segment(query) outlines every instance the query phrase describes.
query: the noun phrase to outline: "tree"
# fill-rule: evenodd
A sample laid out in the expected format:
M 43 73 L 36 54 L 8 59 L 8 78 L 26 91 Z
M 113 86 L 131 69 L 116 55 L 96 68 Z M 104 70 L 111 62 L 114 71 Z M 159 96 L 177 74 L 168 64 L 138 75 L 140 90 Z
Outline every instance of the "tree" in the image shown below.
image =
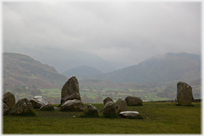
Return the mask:
M 81 97 L 81 100 L 85 103 L 93 103 L 94 100 L 91 98 L 89 98 L 85 95 Z
M 94 98 L 94 102 L 101 103 L 103 102 L 102 97 L 103 96 L 97 96 Z
M 32 89 L 37 89 L 37 86 L 36 85 L 32 85 Z
M 34 96 L 38 95 L 42 95 L 42 92 L 38 89 L 30 89 L 30 94 Z
M 177 91 L 176 93 L 177 88 L 176 90 L 176 85 L 170 84 L 168 85 L 167 86 L 162 92 L 157 93 L 157 96 L 166 98 L 171 99 L 175 99 Z

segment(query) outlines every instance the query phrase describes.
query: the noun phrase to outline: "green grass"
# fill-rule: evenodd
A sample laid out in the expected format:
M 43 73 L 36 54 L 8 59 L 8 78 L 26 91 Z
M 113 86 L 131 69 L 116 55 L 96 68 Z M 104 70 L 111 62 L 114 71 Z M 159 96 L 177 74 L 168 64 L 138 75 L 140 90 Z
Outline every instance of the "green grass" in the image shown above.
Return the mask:
M 104 108 L 103 104 L 92 104 L 97 108 L 99 112 L 99 118 L 80 118 L 79 115 L 83 112 L 60 112 L 59 110 L 51 111 L 42 111 L 36 110 L 37 116 L 35 117 L 19 117 L 8 115 L 3 117 L 3 134 L 201 134 L 201 103 L 193 103 L 194 106 L 176 106 L 176 103 L 159 103 L 150 102 L 146 103 L 143 103 L 143 106 L 129 106 L 128 110 L 138 111 L 144 119 L 137 119 L 115 118 L 104 118 L 100 111 Z
M 131 92 L 144 92 L 146 90 L 141 90 L 129 89 Z
M 92 98 L 93 99 L 97 96 L 99 95 L 97 93 L 89 92 L 80 92 L 80 95 L 83 96 L 85 94 L 88 98 Z
M 103 91 L 113 90 L 117 91 L 121 91 L 125 89 L 119 88 L 103 88 Z
M 53 88 L 49 89 L 40 89 L 40 91 L 41 91 L 43 96 L 50 97 L 55 97 L 53 98 L 57 97 L 61 97 L 61 89 L 57 88 Z
M 167 98 L 155 97 L 148 97 L 147 100 L 151 100 L 150 99 L 154 101 L 167 100 L 169 99 Z

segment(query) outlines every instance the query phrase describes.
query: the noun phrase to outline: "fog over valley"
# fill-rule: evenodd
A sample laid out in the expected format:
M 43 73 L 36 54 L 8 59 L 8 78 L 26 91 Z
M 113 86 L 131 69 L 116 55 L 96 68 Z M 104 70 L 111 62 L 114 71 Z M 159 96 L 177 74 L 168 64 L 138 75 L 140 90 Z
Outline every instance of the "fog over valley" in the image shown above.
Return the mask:
M 71 77 L 75 75 L 79 82 L 79 87 L 83 102 L 90 102 L 99 103 L 108 96 L 115 100 L 129 96 L 137 96 L 144 100 L 174 100 L 176 97 L 176 85 L 179 80 L 187 83 L 192 86 L 194 98 L 201 98 L 201 7 L 201 2 L 197 1 L 179 2 L 152 2 L 130 1 L 54 1 L 50 2 L 46 1 L 31 1 L 27 2 L 15 1 L 2 1 L 2 11 L 3 67 L 3 92 L 13 92 L 18 99 L 25 97 L 30 98 L 36 95 L 41 95 L 47 97 L 53 103 L 59 103 L 61 95 L 61 89 L 65 82 Z
M 78 62 L 82 65 L 94 66 L 98 69 L 107 72 L 128 66 L 135 65 L 149 58 L 158 54 L 164 54 L 170 52 L 176 53 L 185 52 L 195 54 L 201 54 L 201 6 L 200 2 L 149 2 L 127 1 L 113 2 L 115 1 L 93 2 L 86 1 L 82 2 L 10 2 L 4 1 L 3 6 L 3 51 L 10 52 L 15 52 L 25 54 L 37 59 L 44 63 L 54 66 L 60 74 L 68 69 L 80 66 Z M 66 68 L 57 68 L 58 63 L 69 63 Z M 99 69 L 98 61 L 106 67 L 112 67 L 109 69 Z M 84 65 L 81 61 L 85 63 Z

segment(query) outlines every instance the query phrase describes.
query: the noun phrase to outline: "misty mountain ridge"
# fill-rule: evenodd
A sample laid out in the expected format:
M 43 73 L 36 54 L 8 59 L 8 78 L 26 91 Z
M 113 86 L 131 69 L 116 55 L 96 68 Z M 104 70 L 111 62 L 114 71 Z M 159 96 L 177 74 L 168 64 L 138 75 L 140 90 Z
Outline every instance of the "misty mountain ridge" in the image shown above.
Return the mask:
M 44 47 L 39 48 L 41 49 L 35 48 L 30 48 L 32 47 L 26 48 L 26 47 L 15 49 L 13 49 L 13 51 L 14 52 L 27 55 L 45 64 L 55 67 L 56 70 L 61 74 L 68 70 L 85 65 L 99 70 L 105 73 L 106 72 L 110 72 L 118 69 L 124 67 L 124 65 L 118 63 L 105 60 L 95 54 L 81 51 L 64 49 L 46 46 Z M 6 48 L 5 51 L 7 50 Z M 12 49 L 8 49 L 11 50 L 12 50 Z
M 116 82 L 131 82 L 144 83 L 169 82 L 178 82 L 179 80 L 188 82 L 201 78 L 201 59 L 199 55 L 184 53 L 167 53 L 163 55 L 158 55 L 144 61 L 136 65 L 131 66 L 111 72 L 94 76 L 91 78 L 95 79 L 106 80 Z
M 74 75 L 80 79 L 88 79 L 105 80 L 115 82 L 125 82 L 148 83 L 168 83 L 177 82 L 180 80 L 185 82 L 189 82 L 193 81 L 198 85 L 201 78 L 201 59 L 199 55 L 184 53 L 169 53 L 162 55 L 157 55 L 150 58 L 136 65 L 131 66 L 111 72 L 107 73 L 103 73 L 103 72 L 95 68 L 88 66 L 84 65 L 67 70 L 64 74 L 65 76 L 62 75 L 57 72 L 54 67 L 44 64 L 26 55 L 19 54 L 15 53 L 3 53 L 4 61 L 3 59 L 4 65 L 3 69 L 4 75 L 4 82 L 10 84 L 11 86 L 17 84 L 29 84 L 34 83 L 39 86 L 43 87 L 48 86 L 60 86 L 64 84 L 68 78 Z
M 74 75 L 75 76 L 79 79 L 87 79 L 93 76 L 98 74 L 102 74 L 103 72 L 95 68 L 84 65 L 82 66 L 71 69 L 68 70 L 63 73 L 62 74 L 68 77 L 70 77 Z
M 67 81 L 67 77 L 58 73 L 55 69 L 55 68 L 48 65 L 42 63 L 26 55 L 14 53 L 3 53 L 3 73 L 4 87 L 8 88 L 12 88 L 16 86 L 17 85 L 21 85 L 30 86 L 34 85 L 40 88 L 55 88 L 60 87 Z

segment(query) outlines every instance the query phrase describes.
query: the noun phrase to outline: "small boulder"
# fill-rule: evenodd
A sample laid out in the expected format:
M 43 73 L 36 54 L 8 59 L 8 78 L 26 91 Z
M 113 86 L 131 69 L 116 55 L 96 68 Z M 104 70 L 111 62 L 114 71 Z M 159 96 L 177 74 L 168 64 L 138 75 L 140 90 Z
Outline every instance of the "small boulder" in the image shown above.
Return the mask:
M 9 112 L 9 108 L 4 102 L 3 104 L 3 115 L 7 115 Z
M 10 111 L 12 108 L 15 104 L 15 98 L 14 94 L 10 92 L 5 92 L 7 93 L 4 93 L 3 97 L 3 101 L 9 108 Z
M 138 113 L 140 112 L 134 111 L 124 111 L 122 112 L 121 112 L 118 114 L 122 117 L 134 119 L 134 118 L 137 119 L 142 119 L 142 116 Z
M 116 105 L 117 113 L 124 111 L 127 111 L 128 109 L 128 107 L 126 101 L 121 99 L 120 97 L 116 102 Z
M 102 110 L 104 117 L 117 117 L 117 113 L 116 104 L 112 101 L 110 101 L 105 104 L 107 105 L 105 105 L 103 110 Z
M 192 104 L 192 100 L 194 99 L 193 97 L 192 88 L 191 86 L 184 82 L 179 81 L 177 84 L 177 96 L 178 104 L 181 105 L 190 105 Z
M 81 100 L 80 94 L 79 91 L 79 84 L 77 78 L 74 76 L 72 76 L 64 85 L 61 90 L 61 104 L 62 104 L 68 100 L 72 100 L 76 99 L 77 100 Z
M 43 111 L 54 111 L 54 106 L 52 104 L 48 104 L 43 106 L 38 110 Z
M 83 111 L 84 109 L 84 104 L 79 100 L 73 99 L 75 100 L 68 100 L 62 104 L 61 109 L 61 111 Z
M 56 110 L 60 109 L 60 107 L 54 107 L 54 110 Z
M 25 98 L 19 100 L 18 101 L 13 107 L 10 113 L 14 115 L 21 115 L 32 116 L 36 116 L 36 114 L 34 110 L 30 101 L 29 101 Z
M 112 101 L 114 101 L 109 97 L 107 97 L 103 100 L 104 104 L 105 106 L 107 102 Z
M 32 104 L 34 109 L 38 109 L 42 107 L 43 106 L 50 104 L 44 97 L 40 96 L 37 96 L 33 97 L 30 101 Z
M 98 117 L 98 112 L 96 107 L 90 104 L 85 107 L 82 115 L 79 116 L 83 117 Z
M 125 98 L 125 100 L 128 106 L 139 106 L 144 105 L 142 103 L 142 99 L 139 97 L 138 97 L 129 96 Z

